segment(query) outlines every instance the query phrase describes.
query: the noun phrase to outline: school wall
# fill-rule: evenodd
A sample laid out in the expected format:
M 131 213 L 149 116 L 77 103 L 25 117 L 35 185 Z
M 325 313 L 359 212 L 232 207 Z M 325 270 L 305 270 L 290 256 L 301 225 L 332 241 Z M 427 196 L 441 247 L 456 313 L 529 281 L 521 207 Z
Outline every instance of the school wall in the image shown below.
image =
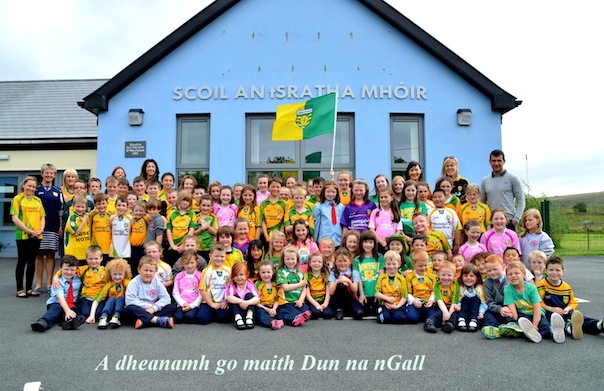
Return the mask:
M 32 171 L 39 173 L 42 164 L 51 163 L 55 165 L 58 171 L 62 171 L 71 168 L 85 170 L 90 170 L 91 176 L 96 176 L 97 154 L 97 150 L 55 150 L 33 151 L 0 151 L 0 155 L 9 155 L 9 160 L 0 160 L 0 172 L 17 171 Z
M 97 173 L 104 178 L 117 165 L 124 166 L 130 179 L 138 174 L 144 158 L 124 158 L 124 142 L 145 140 L 147 144 L 146 158 L 157 159 L 161 172 L 175 171 L 176 153 L 176 114 L 210 114 L 210 179 L 232 184 L 245 181 L 245 113 L 273 113 L 277 105 L 309 99 L 297 97 L 271 98 L 268 88 L 293 85 L 302 90 L 307 84 L 317 96 L 315 85 L 340 86 L 340 96 L 347 85 L 354 94 L 338 100 L 338 112 L 354 113 L 356 150 L 355 175 L 370 180 L 378 173 L 390 173 L 390 113 L 424 114 L 425 177 L 432 184 L 439 175 L 444 155 L 456 155 L 460 161 L 460 174 L 477 183 L 489 171 L 488 156 L 490 151 L 501 146 L 500 113 L 491 111 L 490 100 L 360 3 L 347 0 L 308 0 L 303 3 L 279 0 L 247 0 L 238 4 L 174 51 L 110 100 L 109 111 L 99 114 Z M 205 99 L 174 99 L 174 87 L 204 86 L 223 88 L 225 94 Z M 425 88 L 426 99 L 397 99 L 393 90 L 400 85 Z M 126 123 L 130 108 L 142 108 L 145 112 L 143 126 L 133 128 Z M 246 98 L 234 96 L 241 85 L 249 94 L 250 86 L 265 87 L 265 98 Z M 459 108 L 471 108 L 473 115 L 472 126 L 464 127 L 457 126 L 456 113 Z M 383 86 L 386 92 L 375 97 L 362 97 L 362 86 Z

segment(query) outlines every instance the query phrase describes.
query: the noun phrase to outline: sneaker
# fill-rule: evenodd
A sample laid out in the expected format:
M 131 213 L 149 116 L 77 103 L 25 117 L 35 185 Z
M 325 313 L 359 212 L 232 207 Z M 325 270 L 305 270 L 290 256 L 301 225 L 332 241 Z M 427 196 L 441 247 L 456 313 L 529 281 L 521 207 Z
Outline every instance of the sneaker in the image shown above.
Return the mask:
M 583 338 L 583 331 L 582 329 L 584 321 L 584 317 L 580 311 L 575 310 L 572 314 L 570 319 L 571 327 L 571 332 L 573 339 L 579 339 Z
M 156 323 L 159 327 L 166 328 L 173 328 L 174 326 L 174 321 L 172 317 L 158 317 Z
M 109 322 L 109 327 L 113 329 L 115 328 L 119 328 L 121 325 L 120 317 L 116 315 L 114 315 Z
M 535 343 L 541 342 L 542 338 L 541 334 L 535 329 L 532 322 L 528 318 L 520 317 L 518 320 L 518 324 L 522 330 L 525 336 L 531 341 Z
M 344 312 L 343 309 L 337 309 L 336 312 L 335 319 L 338 320 L 343 320 L 344 316 Z
M 142 320 L 138 319 L 136 320 L 134 325 L 135 329 L 140 329 L 144 327 L 144 324 Z
M 283 322 L 282 320 L 278 320 L 276 319 L 271 322 L 271 327 L 274 331 L 275 330 L 282 328 L 284 323 Z
M 565 339 L 565 334 L 564 329 L 565 323 L 563 318 L 560 314 L 556 313 L 552 313 L 550 320 L 550 330 L 552 335 L 552 339 L 557 343 L 563 343 Z
M 98 325 L 98 329 L 107 329 L 108 327 L 108 325 L 107 316 L 103 315 L 99 320 Z
M 429 321 L 426 321 L 424 325 L 424 330 L 429 333 L 437 333 L 437 329 L 433 322 Z
M 466 319 L 460 318 L 458 322 L 457 327 L 459 331 L 467 331 L 467 326 L 465 320 Z
M 500 329 L 496 327 L 492 326 L 484 326 L 481 331 L 486 338 L 489 339 L 496 339 L 501 337 Z
M 47 321 L 43 319 L 39 319 L 38 321 L 32 324 L 31 325 L 32 330 L 38 332 L 44 332 L 48 329 L 48 325 Z
M 292 325 L 296 327 L 299 326 L 303 325 L 306 321 L 305 316 L 304 318 L 303 314 L 298 314 L 294 319 L 292 323 Z
M 445 322 L 444 321 L 441 327 L 442 331 L 448 334 L 452 333 L 452 332 L 455 328 L 454 324 L 448 321 Z
M 476 332 L 478 330 L 478 326 L 477 321 L 473 320 L 471 320 L 468 325 L 467 331 L 468 330 L 470 332 Z
M 524 335 L 522 328 L 516 323 L 514 322 L 509 322 L 509 323 L 502 325 L 500 325 L 498 329 L 501 337 L 510 337 L 515 338 Z
M 304 316 L 305 321 L 307 321 L 311 319 L 312 314 L 310 310 L 308 310 L 302 313 L 303 318 Z

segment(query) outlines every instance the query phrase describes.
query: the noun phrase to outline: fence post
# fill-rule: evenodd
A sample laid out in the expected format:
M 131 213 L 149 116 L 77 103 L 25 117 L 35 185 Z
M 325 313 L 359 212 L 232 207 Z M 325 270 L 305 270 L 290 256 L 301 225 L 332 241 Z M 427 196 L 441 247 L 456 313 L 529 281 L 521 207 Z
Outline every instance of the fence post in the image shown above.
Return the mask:
M 543 230 L 551 236 L 550 223 L 550 203 L 548 199 L 543 199 L 541 202 L 541 213 L 543 221 Z

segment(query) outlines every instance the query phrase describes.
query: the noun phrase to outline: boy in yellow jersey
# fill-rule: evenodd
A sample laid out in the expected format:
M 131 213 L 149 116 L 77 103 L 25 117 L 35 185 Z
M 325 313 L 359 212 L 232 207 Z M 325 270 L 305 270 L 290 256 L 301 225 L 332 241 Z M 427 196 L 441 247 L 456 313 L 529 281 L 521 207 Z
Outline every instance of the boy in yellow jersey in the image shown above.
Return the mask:
M 66 202 L 63 206 L 62 218 L 64 225 L 68 219 L 70 215 L 74 213 L 73 200 L 72 198 L 70 201 Z M 74 195 L 79 195 L 86 196 L 86 191 L 87 187 L 85 182 L 79 179 L 73 184 L 73 189 Z M 94 203 L 87 198 L 86 199 L 87 204 L 86 213 L 90 212 L 94 207 Z
M 115 204 L 118 196 L 118 180 L 115 176 L 110 176 L 106 178 L 105 187 L 108 198 L 107 201 L 108 202 L 107 211 L 110 214 L 115 214 L 116 212 Z
M 102 313 L 104 302 L 99 303 L 94 314 L 90 313 L 93 302 L 95 298 L 109 280 L 105 267 L 101 266 L 102 254 L 101 247 L 92 245 L 86 249 L 86 266 L 79 266 L 76 274 L 80 279 L 82 284 L 80 294 L 77 300 L 77 305 L 79 309 L 79 314 L 87 318 L 91 317 L 93 321 L 89 323 L 94 323 L 94 317 L 98 318 Z M 53 278 L 53 287 L 58 289 L 60 286 L 60 279 L 62 272 L 60 269 Z
M 138 176 L 134 178 L 133 183 L 133 189 L 139 200 L 144 200 L 145 202 L 148 198 L 148 196 L 146 193 L 146 187 L 145 180 L 142 176 Z
M 466 196 L 467 202 L 461 205 L 460 212 L 460 222 L 463 227 L 470 220 L 475 220 L 479 222 L 481 233 L 485 232 L 490 228 L 491 220 L 491 213 L 489 208 L 486 204 L 479 202 L 480 198 L 480 187 L 476 184 L 469 184 L 466 188 Z
M 455 279 L 455 273 L 456 269 L 454 264 L 448 261 L 444 261 L 440 267 L 438 274 L 439 281 L 435 283 L 434 295 L 438 308 L 433 315 L 428 318 L 424 325 L 424 331 L 431 333 L 436 333 L 438 327 L 441 327 L 442 331 L 446 333 L 450 333 L 454 330 L 457 323 L 461 306 L 459 305 L 460 301 L 460 288 L 458 283 Z
M 452 258 L 452 252 L 447 239 L 442 232 L 430 230 L 430 224 L 427 216 L 420 212 L 416 212 L 413 217 L 413 224 L 417 233 L 426 237 L 427 243 L 427 251 L 430 257 L 436 251 L 442 251 L 446 253 L 449 260 Z
M 94 209 L 91 213 L 90 217 L 91 225 L 91 244 L 101 247 L 103 258 L 102 265 L 106 265 L 109 260 L 109 252 L 111 244 L 111 233 L 110 216 L 107 211 L 108 199 L 107 195 L 103 193 L 98 193 L 94 198 Z
M 215 243 L 210 250 L 210 264 L 202 273 L 199 287 L 199 291 L 202 297 L 202 303 L 199 308 L 198 315 L 198 322 L 204 325 L 216 321 L 220 323 L 227 323 L 232 321 L 232 316 L 228 308 L 228 304 L 226 300 L 226 289 L 230 279 L 231 269 L 225 265 L 226 253 L 225 247 L 220 243 Z
M 378 278 L 374 295 L 375 299 L 380 301 L 380 306 L 377 311 L 377 322 L 383 324 L 398 324 L 407 323 L 406 308 L 407 296 L 408 296 L 406 279 L 398 271 L 401 264 L 401 257 L 399 253 L 390 249 L 384 256 L 384 265 L 387 272 L 381 274 Z
M 279 198 L 279 194 L 282 184 L 282 180 L 277 177 L 270 178 L 269 187 L 269 197 L 260 203 L 260 208 L 262 227 L 262 234 L 263 232 L 265 242 L 268 242 L 270 237 L 270 233 L 275 230 L 283 231 L 283 227 L 285 212 L 285 201 Z
M 166 199 L 167 203 L 166 208 L 166 213 L 164 217 L 168 219 L 177 208 L 176 207 L 176 202 L 178 195 L 178 191 L 175 189 L 171 188 L 166 191 Z
M 337 179 L 339 189 L 340 199 L 340 203 L 344 205 L 349 205 L 351 198 L 351 192 L 350 185 L 352 181 L 352 172 L 345 170 L 339 172 Z
M 289 240 L 291 241 L 293 233 L 293 223 L 299 219 L 302 219 L 308 221 L 308 226 L 311 237 L 314 233 L 314 217 L 311 204 L 306 201 L 306 191 L 303 187 L 297 186 L 292 189 L 292 206 L 288 209 L 286 211 L 284 222 L 285 231 Z
M 143 254 L 143 248 L 149 227 L 149 217 L 146 213 L 146 203 L 141 200 L 134 202 L 132 213 L 132 226 L 130 234 L 131 256 L 130 263 L 132 269 L 138 269 L 138 263 Z
M 447 254 L 442 251 L 435 251 L 432 255 L 432 263 L 429 263 L 427 273 L 429 273 L 433 275 L 437 280 L 438 282 L 439 271 L 442 264 L 447 261 Z
M 429 319 L 437 310 L 434 297 L 434 287 L 436 283 L 436 278 L 432 275 L 427 273 L 428 263 L 429 257 L 426 251 L 419 250 L 412 253 L 413 272 L 406 276 L 408 294 L 407 317 L 409 323 L 418 323 L 423 319 Z
M 87 206 L 87 201 L 85 197 L 81 195 L 77 195 L 73 197 L 74 213 L 70 215 L 65 225 L 64 243 L 66 255 L 72 255 L 77 258 L 80 265 L 85 265 L 86 261 L 86 251 L 91 242 L 91 230 L 89 216 L 86 212 Z
M 227 226 L 223 226 L 218 228 L 216 235 L 217 241 L 223 245 L 226 252 L 226 256 L 224 264 L 226 267 L 231 268 L 235 263 L 240 262 L 244 264 L 245 260 L 241 251 L 231 246 L 235 238 L 235 232 L 233 227 Z
M 125 197 L 128 193 L 130 190 L 130 184 L 127 178 L 123 177 L 119 177 L 121 178 L 117 178 L 117 193 L 118 197 Z
M 171 172 L 167 172 L 163 174 L 162 173 L 161 182 L 161 187 L 158 193 L 157 197 L 167 203 L 168 203 L 167 194 L 167 193 L 169 189 L 173 189 L 174 182 L 174 176 Z

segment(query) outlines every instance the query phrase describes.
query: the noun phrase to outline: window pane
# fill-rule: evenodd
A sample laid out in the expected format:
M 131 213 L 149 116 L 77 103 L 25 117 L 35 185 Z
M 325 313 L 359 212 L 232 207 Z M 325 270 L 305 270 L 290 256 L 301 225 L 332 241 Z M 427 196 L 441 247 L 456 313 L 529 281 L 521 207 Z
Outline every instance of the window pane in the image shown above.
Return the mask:
M 392 159 L 392 163 L 397 164 L 406 164 L 410 161 L 420 161 L 419 150 L 420 145 L 419 132 L 419 125 L 417 120 L 395 120 L 393 122 L 392 136 L 391 140 L 393 153 Z
M 182 120 L 181 125 L 181 142 L 180 149 L 181 153 L 180 160 L 180 165 L 191 165 L 206 166 L 208 163 L 208 121 L 202 121 Z
M 305 163 L 312 164 L 330 164 L 332 155 L 333 133 L 326 134 L 303 141 L 303 154 Z M 337 120 L 336 136 L 335 155 L 334 164 L 347 164 L 351 163 L 350 129 L 350 121 L 346 120 Z
M 178 188 L 182 182 L 182 178 L 186 175 L 190 175 L 196 178 L 198 184 L 207 189 L 209 184 L 209 171 L 197 171 L 191 170 L 187 171 L 183 170 L 178 172 L 178 181 L 175 187 Z
M 295 141 L 272 141 L 272 126 L 275 119 L 259 118 L 254 118 L 250 120 L 250 144 L 249 148 L 250 154 L 250 164 L 296 164 Z
M 247 183 L 256 186 L 257 178 L 260 174 L 266 174 L 270 177 L 276 176 L 281 178 L 285 182 L 286 178 L 290 176 L 294 176 L 298 181 L 298 170 L 290 171 L 281 171 L 277 170 L 275 171 L 248 171 L 247 176 Z M 282 184 L 285 186 L 285 183 Z
M 0 177 L 0 226 L 13 226 L 14 224 L 10 215 L 10 209 L 12 198 L 19 193 L 19 186 L 20 184 L 18 178 L 15 176 L 8 176 L 6 177 Z

